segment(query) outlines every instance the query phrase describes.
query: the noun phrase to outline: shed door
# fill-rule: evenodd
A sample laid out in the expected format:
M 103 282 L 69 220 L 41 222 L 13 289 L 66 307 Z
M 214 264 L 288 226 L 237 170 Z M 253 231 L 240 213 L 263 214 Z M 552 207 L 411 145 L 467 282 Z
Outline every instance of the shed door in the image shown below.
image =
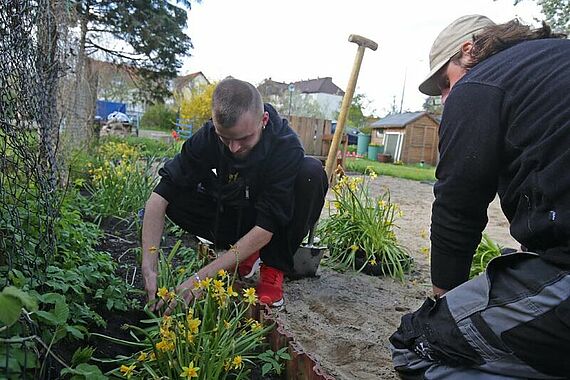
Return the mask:
M 391 155 L 394 161 L 398 161 L 400 159 L 401 149 L 401 143 L 403 139 L 403 134 L 399 133 L 393 133 L 387 132 L 385 135 L 385 146 L 384 153 Z

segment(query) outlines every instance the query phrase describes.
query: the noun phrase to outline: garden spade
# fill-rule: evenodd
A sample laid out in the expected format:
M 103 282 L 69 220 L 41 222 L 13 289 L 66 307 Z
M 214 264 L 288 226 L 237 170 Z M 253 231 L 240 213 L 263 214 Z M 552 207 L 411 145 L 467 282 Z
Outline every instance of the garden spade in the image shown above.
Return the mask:
M 357 43 L 358 47 L 352 70 L 342 103 L 336 127 L 326 161 L 325 170 L 330 185 L 334 179 L 334 164 L 336 160 L 341 139 L 354 93 L 365 49 L 368 48 L 375 51 L 379 45 L 375 42 L 359 35 L 351 34 L 348 39 L 349 42 Z M 318 267 L 322 257 L 328 248 L 314 244 L 314 232 L 315 226 L 312 226 L 309 232 L 309 236 L 306 244 L 300 246 L 294 256 L 294 272 L 288 275 L 289 277 L 298 278 L 310 276 L 315 276 Z

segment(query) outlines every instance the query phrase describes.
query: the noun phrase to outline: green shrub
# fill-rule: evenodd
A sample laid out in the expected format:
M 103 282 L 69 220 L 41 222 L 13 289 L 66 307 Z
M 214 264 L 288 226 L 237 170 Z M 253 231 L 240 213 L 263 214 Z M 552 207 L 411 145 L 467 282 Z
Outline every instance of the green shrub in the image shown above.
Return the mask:
M 176 111 L 169 107 L 164 104 L 156 104 L 147 108 L 141 119 L 141 128 L 146 129 L 157 129 L 169 131 L 175 129 L 176 115 L 177 117 Z

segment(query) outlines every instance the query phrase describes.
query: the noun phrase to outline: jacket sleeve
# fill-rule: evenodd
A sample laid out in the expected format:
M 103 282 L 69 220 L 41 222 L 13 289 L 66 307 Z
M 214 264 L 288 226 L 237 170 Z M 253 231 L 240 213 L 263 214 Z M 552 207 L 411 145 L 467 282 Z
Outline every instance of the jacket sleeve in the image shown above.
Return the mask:
M 498 176 L 501 169 L 501 157 L 503 149 L 502 115 L 503 97 L 502 91 L 494 87 L 471 83 L 459 84 L 455 86 L 445 105 L 440 131 L 440 160 L 436 172 L 437 182 L 434 187 L 435 200 L 432 211 L 431 238 L 431 271 L 432 283 L 440 288 L 449 290 L 468 280 L 472 259 L 476 248 L 481 239 L 481 234 L 487 223 L 487 207 L 494 198 L 497 190 Z
M 205 156 L 204 151 L 207 144 L 207 138 L 205 126 L 200 131 L 184 143 L 180 153 L 166 163 L 159 171 L 161 178 L 159 184 L 155 187 L 154 192 L 160 195 L 170 203 L 176 200 L 178 196 L 182 195 L 195 188 L 200 180 L 208 175 L 207 165 L 205 163 Z
M 284 141 L 280 141 L 276 144 L 273 158 L 265 168 L 264 173 L 264 183 L 263 190 L 260 194 L 255 206 L 257 212 L 256 225 L 270 232 L 275 232 L 277 228 L 284 226 L 291 221 L 293 215 L 294 193 L 294 188 L 296 176 L 301 166 L 304 156 L 304 152 L 300 143 L 295 135 L 290 135 Z

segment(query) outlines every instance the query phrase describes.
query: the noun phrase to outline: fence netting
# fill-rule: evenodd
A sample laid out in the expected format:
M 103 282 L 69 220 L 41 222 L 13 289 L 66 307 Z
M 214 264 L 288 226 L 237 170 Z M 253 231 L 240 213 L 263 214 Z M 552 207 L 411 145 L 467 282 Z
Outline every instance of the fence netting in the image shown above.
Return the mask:
M 56 237 L 55 228 L 62 193 L 58 189 L 62 175 L 60 158 L 58 154 L 60 130 L 68 124 L 62 111 L 74 96 L 66 96 L 64 83 L 74 83 L 73 79 L 66 75 L 70 73 L 70 42 L 68 28 L 72 1 L 59 0 L 0 0 L 0 291 L 9 285 L 23 287 L 27 281 L 37 288 L 45 281 L 46 270 L 56 250 Z M 25 368 L 33 365 L 35 354 L 30 348 L 31 340 L 39 332 L 34 330 L 34 324 L 23 316 L 19 321 L 20 326 L 19 335 L 8 334 L 6 327 L 0 329 L 0 378 L 36 378 L 37 371 L 15 373 L 11 370 L 15 361 Z

